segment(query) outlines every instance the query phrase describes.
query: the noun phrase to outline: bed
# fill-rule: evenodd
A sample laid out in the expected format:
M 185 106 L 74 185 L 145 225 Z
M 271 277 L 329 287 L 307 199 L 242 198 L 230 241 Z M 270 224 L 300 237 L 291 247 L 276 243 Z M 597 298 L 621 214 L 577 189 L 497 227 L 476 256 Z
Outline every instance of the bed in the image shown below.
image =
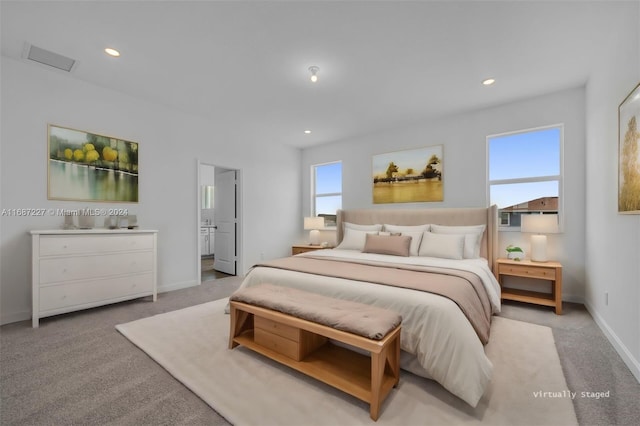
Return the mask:
M 493 366 L 483 351 L 489 336 L 490 316 L 500 311 L 500 287 L 492 273 L 497 252 L 497 208 L 493 206 L 485 208 L 409 209 L 372 209 L 338 210 L 337 215 L 337 248 L 315 251 L 259 264 L 253 267 L 244 280 L 240 288 L 266 283 L 300 289 L 336 298 L 355 301 L 392 310 L 402 315 L 401 367 L 415 374 L 435 380 L 450 392 L 475 408 L 491 379 Z M 447 293 L 461 287 L 468 300 L 461 300 Z M 422 287 L 426 282 L 443 290 L 445 294 L 438 294 Z M 403 254 L 395 253 L 397 245 Z M 471 301 L 476 296 L 479 302 Z

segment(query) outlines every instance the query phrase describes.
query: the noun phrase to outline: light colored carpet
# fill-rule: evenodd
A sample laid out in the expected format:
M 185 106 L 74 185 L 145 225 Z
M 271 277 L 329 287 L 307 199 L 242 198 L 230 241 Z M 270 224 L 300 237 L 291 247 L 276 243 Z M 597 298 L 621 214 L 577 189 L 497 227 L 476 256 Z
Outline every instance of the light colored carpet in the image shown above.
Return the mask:
M 503 425 L 575 425 L 577 421 L 568 389 L 559 361 L 551 330 L 547 327 L 496 317 L 492 326 L 490 343 L 486 347 L 487 354 L 494 364 L 494 378 L 489 388 L 475 409 L 453 396 L 436 383 L 402 371 L 400 383 L 383 404 L 379 420 L 375 424 L 369 417 L 368 405 L 339 391 L 280 365 L 241 347 L 228 351 L 229 316 L 223 313 L 227 298 L 119 325 L 118 330 L 234 425 L 348 425 L 367 424 L 390 425 L 469 425 L 480 424 Z M 535 396 L 540 392 L 549 392 L 544 396 Z

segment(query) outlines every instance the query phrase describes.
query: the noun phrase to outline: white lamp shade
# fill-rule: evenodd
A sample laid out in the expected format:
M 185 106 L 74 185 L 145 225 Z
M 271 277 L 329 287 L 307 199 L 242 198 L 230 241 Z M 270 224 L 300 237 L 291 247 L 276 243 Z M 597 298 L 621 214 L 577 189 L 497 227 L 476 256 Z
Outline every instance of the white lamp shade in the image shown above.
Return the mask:
M 558 225 L 558 214 L 525 214 L 521 216 L 522 220 L 521 225 L 521 232 L 526 233 L 547 234 L 559 232 Z
M 305 217 L 304 220 L 304 230 L 316 230 L 324 228 L 324 218 L 322 217 Z

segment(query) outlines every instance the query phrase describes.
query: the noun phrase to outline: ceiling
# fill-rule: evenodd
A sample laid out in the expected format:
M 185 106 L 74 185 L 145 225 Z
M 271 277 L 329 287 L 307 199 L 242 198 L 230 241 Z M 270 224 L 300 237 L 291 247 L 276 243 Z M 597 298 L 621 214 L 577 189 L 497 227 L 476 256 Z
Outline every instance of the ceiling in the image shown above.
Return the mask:
M 259 140 L 265 143 L 282 143 L 301 148 L 356 137 L 448 114 L 454 114 L 584 85 L 597 54 L 613 41 L 610 14 L 619 13 L 619 3 L 578 2 L 388 1 L 286 1 L 228 2 L 206 1 L 93 1 L 41 2 L 1 1 L 1 54 L 21 60 L 25 42 L 78 60 L 71 77 L 206 118 L 236 134 L 240 140 Z M 320 67 L 318 83 L 310 83 L 308 67 L 314 65 Z M 119 58 L 108 57 L 102 50 L 110 46 L 122 51 Z M 482 86 L 481 81 L 491 76 L 497 80 L 493 86 Z

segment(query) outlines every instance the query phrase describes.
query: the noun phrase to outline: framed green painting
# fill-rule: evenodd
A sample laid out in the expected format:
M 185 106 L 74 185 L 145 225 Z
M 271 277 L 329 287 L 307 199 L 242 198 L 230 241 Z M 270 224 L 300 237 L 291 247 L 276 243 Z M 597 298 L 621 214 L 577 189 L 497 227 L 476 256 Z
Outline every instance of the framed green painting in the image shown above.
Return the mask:
M 48 199 L 105 202 L 138 202 L 139 156 L 139 143 L 60 126 L 48 124 Z

